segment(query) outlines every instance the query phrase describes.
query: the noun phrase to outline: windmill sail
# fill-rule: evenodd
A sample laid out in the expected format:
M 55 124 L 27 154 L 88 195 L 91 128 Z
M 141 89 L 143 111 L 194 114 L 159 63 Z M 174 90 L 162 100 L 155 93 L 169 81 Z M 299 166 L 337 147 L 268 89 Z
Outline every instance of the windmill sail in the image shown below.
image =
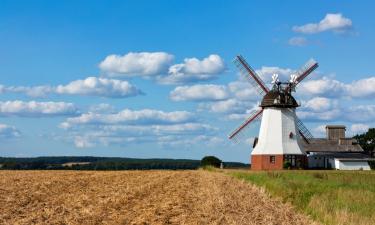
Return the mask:
M 310 132 L 298 117 L 296 115 L 296 121 L 297 127 L 301 136 L 304 140 L 306 143 L 310 143 L 310 141 L 313 137 L 313 136 Z
M 257 90 L 258 94 L 262 97 L 269 92 L 269 89 L 259 76 L 251 67 L 241 55 L 239 55 L 235 58 L 234 63 L 239 70 L 242 76 L 243 76 L 249 80 L 253 87 Z
M 260 119 L 263 111 L 263 109 L 258 109 L 260 110 L 256 110 L 252 111 L 248 119 L 243 122 L 240 126 L 229 135 L 229 139 L 235 139 L 247 128 L 250 123 L 259 119 Z
M 318 63 L 313 59 L 308 60 L 306 63 L 301 69 L 297 71 L 296 76 L 297 74 L 297 80 L 295 80 L 299 83 L 300 82 L 310 74 L 318 67 Z

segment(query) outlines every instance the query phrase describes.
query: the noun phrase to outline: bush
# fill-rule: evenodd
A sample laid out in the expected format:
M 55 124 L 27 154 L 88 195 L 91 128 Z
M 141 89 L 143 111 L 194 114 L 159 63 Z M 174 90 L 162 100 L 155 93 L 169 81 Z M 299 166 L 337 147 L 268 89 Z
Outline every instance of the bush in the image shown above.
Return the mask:
M 375 170 L 375 161 L 368 161 L 368 163 L 371 169 L 374 170 Z
M 291 163 L 288 161 L 287 161 L 283 163 L 283 168 L 286 169 L 290 169 L 291 167 Z
M 201 161 L 201 165 L 202 167 L 211 166 L 218 168 L 219 168 L 222 161 L 216 157 L 214 156 L 205 156 Z

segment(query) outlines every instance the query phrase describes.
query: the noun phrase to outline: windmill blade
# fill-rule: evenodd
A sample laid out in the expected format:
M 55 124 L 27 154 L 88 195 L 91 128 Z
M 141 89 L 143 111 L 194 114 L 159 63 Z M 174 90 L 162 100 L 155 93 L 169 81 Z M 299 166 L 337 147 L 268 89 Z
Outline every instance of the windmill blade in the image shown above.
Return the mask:
M 239 136 L 244 129 L 252 122 L 256 120 L 260 119 L 263 111 L 263 109 L 260 109 L 252 111 L 249 118 L 243 122 L 240 126 L 229 135 L 229 139 L 234 139 Z
M 311 133 L 298 117 L 296 116 L 297 127 L 299 132 L 299 133 L 305 142 L 309 144 L 311 139 L 313 138 L 313 135 Z
M 253 87 L 257 90 L 258 94 L 262 97 L 269 92 L 269 89 L 261 79 L 241 55 L 238 55 L 234 60 L 234 62 L 236 66 L 239 70 L 242 76 L 243 76 L 249 80 Z
M 310 60 L 306 62 L 304 66 L 299 70 L 298 70 L 296 74 L 297 76 L 297 80 L 296 78 L 297 83 L 299 83 L 315 70 L 319 66 L 317 62 L 313 59 L 310 59 Z

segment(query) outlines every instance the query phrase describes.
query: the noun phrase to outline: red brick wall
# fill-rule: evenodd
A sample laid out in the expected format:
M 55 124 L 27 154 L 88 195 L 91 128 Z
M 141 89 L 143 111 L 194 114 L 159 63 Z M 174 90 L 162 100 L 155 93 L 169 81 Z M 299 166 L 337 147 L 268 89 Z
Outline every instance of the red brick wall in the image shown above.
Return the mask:
M 284 159 L 284 155 L 252 155 L 251 158 L 251 169 L 254 170 L 282 170 L 283 168 Z M 303 166 L 307 167 L 307 157 L 304 155 L 300 155 L 302 156 L 297 156 L 301 158 Z M 271 156 L 275 156 L 275 162 L 273 163 L 272 164 L 270 158 Z
M 251 169 L 254 170 L 282 170 L 283 168 L 283 155 L 274 155 L 275 157 L 275 163 L 271 163 L 270 158 L 271 155 L 252 155 L 251 162 Z

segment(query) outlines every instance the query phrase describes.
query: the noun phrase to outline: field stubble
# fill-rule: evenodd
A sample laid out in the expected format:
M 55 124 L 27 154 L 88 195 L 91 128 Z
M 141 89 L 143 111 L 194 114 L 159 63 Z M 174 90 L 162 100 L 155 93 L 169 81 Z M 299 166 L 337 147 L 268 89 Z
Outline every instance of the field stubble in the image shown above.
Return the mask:
M 98 172 L 66 171 L 0 171 L 0 224 L 7 224 L 313 224 L 312 220 L 301 214 L 295 212 L 291 206 L 276 199 L 270 199 L 268 195 L 255 186 L 220 173 L 216 173 L 204 171 L 130 171 Z

